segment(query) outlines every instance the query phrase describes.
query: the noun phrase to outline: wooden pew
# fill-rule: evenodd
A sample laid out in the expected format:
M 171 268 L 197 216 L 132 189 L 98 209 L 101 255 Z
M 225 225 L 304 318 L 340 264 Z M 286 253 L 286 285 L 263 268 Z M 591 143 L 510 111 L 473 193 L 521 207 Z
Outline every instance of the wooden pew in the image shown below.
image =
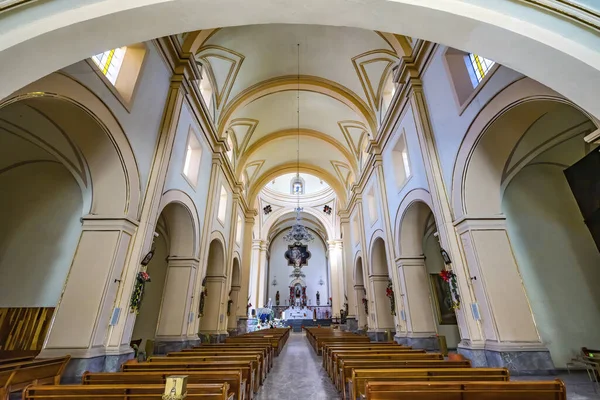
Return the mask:
M 349 350 L 358 349 L 371 349 L 386 347 L 397 348 L 401 348 L 411 350 L 413 347 L 400 345 L 395 343 L 383 342 L 364 342 L 342 343 L 334 342 L 332 343 L 325 343 L 322 347 L 323 366 L 325 367 L 326 363 L 326 359 L 330 356 L 330 354 L 333 349 L 340 350 L 345 349 Z
M 566 400 L 566 389 L 564 383 L 558 379 L 554 381 L 482 382 L 467 382 L 463 383 L 453 382 L 367 382 L 366 387 L 366 400 L 401 400 L 405 399 L 416 400 L 520 400 L 524 399 L 531 400 Z
M 340 371 L 340 360 L 363 360 L 367 361 L 384 360 L 405 361 L 416 360 L 426 360 L 443 361 L 444 359 L 442 354 L 438 353 L 411 353 L 407 354 L 399 353 L 382 353 L 372 354 L 365 353 L 361 354 L 356 354 L 348 355 L 340 354 L 337 358 L 336 362 L 333 366 L 330 376 L 334 382 L 338 379 L 338 375 Z M 344 383 L 344 380 L 340 381 Z
M 182 352 L 193 352 L 199 349 L 217 349 L 226 351 L 230 349 L 260 350 L 264 351 L 265 356 L 269 362 L 270 368 L 272 368 L 275 354 L 273 348 L 270 344 L 258 345 L 260 344 L 234 343 L 228 343 L 230 344 L 222 343 L 207 343 L 188 349 L 183 349 Z
M 8 399 L 10 393 L 22 390 L 27 386 L 33 383 L 40 385 L 54 384 L 55 385 L 59 384 L 62 375 L 70 359 L 70 355 L 63 357 L 47 359 L 42 359 L 10 364 L 5 364 L 0 367 L 0 400 Z
M 341 357 L 346 357 L 346 358 L 354 356 L 370 355 L 383 354 L 429 354 L 424 351 L 426 350 L 408 349 L 397 347 L 381 347 L 377 348 L 366 348 L 362 350 L 333 349 L 330 353 L 330 356 L 326 363 L 325 369 L 330 375 L 337 364 L 337 360 Z M 435 356 L 428 356 L 423 357 L 428 358 L 433 357 L 437 359 L 441 357 Z M 437 353 L 428 353 L 432 355 Z
M 257 372 L 250 361 L 216 361 L 206 362 L 175 362 L 161 363 L 157 362 L 151 363 L 146 362 L 142 363 L 124 363 L 121 368 L 122 372 L 153 372 L 192 371 L 225 371 L 233 369 L 239 369 L 242 373 L 242 377 L 247 383 L 246 399 L 253 399 L 253 392 L 258 392 L 259 386 L 257 383 Z
M 361 336 L 355 335 L 351 337 L 346 337 L 342 340 L 340 340 L 340 337 L 330 336 L 320 336 L 316 338 L 315 343 L 313 347 L 318 355 L 322 355 L 322 349 L 325 344 L 332 343 L 352 343 L 350 342 L 358 343 L 356 342 L 363 343 L 370 343 L 370 339 L 365 336 Z
M 231 392 L 235 395 L 235 400 L 245 400 L 245 388 L 246 382 L 242 377 L 242 370 L 237 370 L 209 371 L 167 371 L 126 372 L 108 373 L 91 373 L 87 372 L 82 376 L 82 385 L 152 385 L 165 384 L 168 376 L 177 375 L 187 375 L 189 384 L 223 383 L 223 382 L 229 383 Z
M 221 355 L 217 356 L 209 355 L 200 355 L 202 356 L 180 357 L 151 357 L 148 361 L 149 364 L 156 363 L 164 364 L 165 363 L 193 363 L 209 361 L 225 362 L 226 361 L 238 361 L 251 362 L 257 378 L 256 385 L 261 386 L 266 378 L 266 371 L 263 367 L 258 355 Z
M 192 357 L 215 356 L 226 356 L 249 355 L 255 355 L 259 357 L 259 362 L 266 378 L 266 373 L 270 371 L 270 366 L 268 360 L 265 356 L 265 352 L 261 350 L 241 349 L 237 349 L 229 349 L 225 351 L 221 349 L 199 349 L 195 351 L 189 352 L 171 352 L 166 355 L 170 358 L 175 357 L 179 358 L 184 357 Z
M 427 369 L 436 368 L 470 368 L 471 364 L 469 360 L 452 361 L 438 360 L 340 360 L 337 378 L 334 382 L 339 391 L 342 391 L 347 380 L 351 377 L 353 369 L 358 368 L 363 369 L 404 368 L 423 368 Z
M 0 366 L 2 366 L 8 364 L 14 364 L 26 362 L 34 360 L 34 356 L 22 356 L 18 357 L 15 357 L 0 359 Z
M 508 381 L 510 376 L 508 370 L 504 368 L 454 368 L 410 369 L 387 368 L 385 369 L 353 369 L 351 378 L 345 383 L 343 395 L 345 400 L 360 398 L 360 393 L 366 393 L 365 387 L 367 382 L 398 381 L 396 382 L 415 381 L 450 381 L 461 382 L 484 381 Z
M 155 399 L 160 400 L 164 392 L 164 385 L 160 384 L 158 385 L 62 385 L 30 386 L 25 389 L 23 395 L 23 400 L 51 399 L 55 400 L 60 399 L 80 400 L 97 399 L 120 399 L 125 400 L 136 399 L 151 400 Z M 192 384 L 187 386 L 187 393 L 186 400 L 233 400 L 234 394 L 229 392 L 229 386 L 226 382 L 219 384 Z

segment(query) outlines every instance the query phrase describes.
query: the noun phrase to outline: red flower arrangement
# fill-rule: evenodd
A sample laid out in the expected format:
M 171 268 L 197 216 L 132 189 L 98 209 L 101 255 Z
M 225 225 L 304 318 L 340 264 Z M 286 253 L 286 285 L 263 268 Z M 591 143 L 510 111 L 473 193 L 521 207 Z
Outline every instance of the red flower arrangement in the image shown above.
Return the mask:
M 395 304 L 395 298 L 393 289 L 392 282 L 393 281 L 389 280 L 388 285 L 386 289 L 386 295 L 390 300 L 391 309 L 391 313 L 394 317 L 396 315 Z
M 141 304 L 143 297 L 145 285 L 147 282 L 151 282 L 151 279 L 148 273 L 144 271 L 141 271 L 137 273 L 135 285 L 131 298 L 130 303 L 130 311 L 138 314 Z
M 451 270 L 442 270 L 440 273 L 440 277 L 446 282 L 448 283 L 453 297 L 452 302 L 452 309 L 460 309 L 461 301 L 458 291 L 457 277 L 455 273 Z

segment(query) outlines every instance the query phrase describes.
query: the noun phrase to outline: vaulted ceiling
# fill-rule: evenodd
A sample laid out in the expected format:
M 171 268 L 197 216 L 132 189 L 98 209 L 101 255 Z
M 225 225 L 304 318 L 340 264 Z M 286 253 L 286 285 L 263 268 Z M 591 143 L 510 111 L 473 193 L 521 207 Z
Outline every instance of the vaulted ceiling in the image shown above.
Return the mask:
M 389 90 L 391 71 L 403 55 L 410 52 L 410 39 L 400 36 L 352 28 L 323 26 L 274 24 L 223 28 L 186 34 L 181 39 L 183 46 L 193 51 L 213 89 L 212 107 L 219 133 L 223 138 L 230 134 L 235 150 L 235 170 L 239 178 L 243 177 L 250 187 L 262 185 L 280 171 L 290 172 L 296 163 L 296 151 L 298 140 L 298 103 L 300 134 L 300 163 L 303 169 L 327 181 L 337 191 L 346 191 L 359 173 L 361 149 L 377 129 L 384 91 Z

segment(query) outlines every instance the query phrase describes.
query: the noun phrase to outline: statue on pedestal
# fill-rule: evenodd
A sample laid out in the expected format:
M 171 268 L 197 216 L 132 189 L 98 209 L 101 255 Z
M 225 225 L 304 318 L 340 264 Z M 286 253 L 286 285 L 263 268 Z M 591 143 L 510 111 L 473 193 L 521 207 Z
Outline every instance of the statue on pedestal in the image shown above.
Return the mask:
M 316 293 L 316 303 L 318 307 L 320 304 L 320 294 L 318 290 Z

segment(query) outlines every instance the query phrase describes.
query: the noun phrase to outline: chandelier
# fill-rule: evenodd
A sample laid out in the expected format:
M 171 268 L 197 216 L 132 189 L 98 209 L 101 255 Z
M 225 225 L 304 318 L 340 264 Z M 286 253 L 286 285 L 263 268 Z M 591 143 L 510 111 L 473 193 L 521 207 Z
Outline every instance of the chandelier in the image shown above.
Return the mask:
M 290 278 L 300 278 L 300 277 L 304 278 L 306 277 L 304 273 L 301 271 L 301 267 L 294 267 L 294 269 L 292 273 L 290 274 Z
M 295 208 L 296 216 L 296 222 L 282 238 L 287 242 L 291 242 L 299 245 L 302 242 L 313 242 L 314 237 L 301 222 L 301 216 L 300 214 L 303 209 L 300 206 L 300 190 L 296 191 L 297 203 L 297 207 Z M 298 54 L 297 61 L 298 59 L 298 69 L 297 80 L 298 84 L 297 95 L 297 170 L 296 179 L 299 180 L 300 148 L 299 146 L 300 142 L 300 101 L 299 97 L 300 93 L 300 44 L 297 44 Z M 296 271 L 295 267 L 294 274 Z

